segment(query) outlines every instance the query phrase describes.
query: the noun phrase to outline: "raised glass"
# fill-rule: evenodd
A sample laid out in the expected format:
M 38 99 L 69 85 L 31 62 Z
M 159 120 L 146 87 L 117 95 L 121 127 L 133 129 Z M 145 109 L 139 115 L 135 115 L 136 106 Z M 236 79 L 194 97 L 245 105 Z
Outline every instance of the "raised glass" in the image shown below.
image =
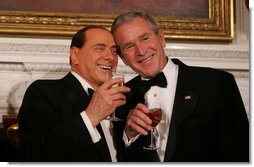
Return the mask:
M 107 76 L 108 80 L 110 78 L 123 78 L 124 80 L 124 74 L 123 73 L 113 72 L 111 76 Z M 123 121 L 123 120 L 119 118 L 115 115 L 115 110 L 110 117 L 106 118 L 107 120 L 114 121 Z M 123 86 L 124 86 L 124 82 L 120 83 L 119 83 L 112 86 L 112 87 Z M 109 73 L 108 75 L 110 75 Z
M 155 128 L 160 122 L 161 121 L 163 112 L 162 111 L 161 104 L 158 100 L 158 102 L 152 102 L 151 104 L 147 104 L 147 105 L 149 109 L 149 113 L 147 114 L 152 121 L 151 127 L 152 126 L 150 137 L 151 137 L 151 139 L 150 144 L 147 146 L 143 146 L 144 149 L 150 150 L 154 150 L 158 149 L 158 146 L 156 144 L 156 139 L 158 139 L 158 133 Z

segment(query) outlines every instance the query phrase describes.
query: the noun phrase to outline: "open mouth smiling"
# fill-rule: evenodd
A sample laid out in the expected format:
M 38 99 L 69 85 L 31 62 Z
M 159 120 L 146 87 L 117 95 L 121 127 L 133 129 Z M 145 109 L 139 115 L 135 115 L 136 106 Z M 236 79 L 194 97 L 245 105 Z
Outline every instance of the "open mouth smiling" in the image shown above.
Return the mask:
M 111 66 L 101 65 L 96 65 L 99 67 L 104 70 L 107 70 L 109 71 L 113 68 Z
M 138 63 L 144 63 L 148 62 L 152 59 L 153 55 L 151 56 L 150 56 L 147 58 L 143 60 L 139 60 Z

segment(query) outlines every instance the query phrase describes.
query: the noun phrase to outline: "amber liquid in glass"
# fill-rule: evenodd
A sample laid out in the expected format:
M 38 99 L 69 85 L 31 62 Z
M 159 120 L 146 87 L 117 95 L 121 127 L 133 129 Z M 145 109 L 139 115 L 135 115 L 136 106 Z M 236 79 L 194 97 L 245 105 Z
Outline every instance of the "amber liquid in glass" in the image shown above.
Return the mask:
M 123 121 L 123 120 L 117 117 L 116 118 L 115 112 L 115 110 L 109 118 L 107 118 L 107 120 L 114 121 Z M 112 73 L 112 78 L 124 78 L 124 74 L 122 73 L 114 73 L 116 72 Z M 112 87 L 124 86 L 124 82 L 122 82 L 120 83 L 114 84 Z M 113 128 L 113 124 L 111 124 L 111 128 Z
M 152 108 L 154 109 L 149 109 L 149 113 L 147 114 L 150 119 L 152 120 L 152 124 L 150 125 L 154 128 L 151 129 L 151 141 L 150 145 L 146 146 L 143 146 L 144 149 L 151 150 L 155 150 L 159 148 L 156 146 L 155 135 L 155 127 L 158 125 L 162 118 L 162 109 L 160 108 Z
M 155 108 L 148 110 L 151 112 L 148 113 L 148 117 L 152 120 L 152 124 L 151 125 L 153 128 L 157 126 L 161 120 L 162 118 L 162 109 L 160 108 Z
M 113 87 L 124 86 L 124 85 L 123 81 L 122 83 L 119 83 L 112 86 Z

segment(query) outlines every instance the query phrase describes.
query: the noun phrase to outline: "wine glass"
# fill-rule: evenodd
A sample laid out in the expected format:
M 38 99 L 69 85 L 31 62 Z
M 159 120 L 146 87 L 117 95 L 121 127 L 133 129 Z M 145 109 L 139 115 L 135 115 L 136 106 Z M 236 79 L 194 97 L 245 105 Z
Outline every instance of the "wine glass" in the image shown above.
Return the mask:
M 163 113 L 162 111 L 161 104 L 158 100 L 158 102 L 153 102 L 150 104 L 148 104 L 149 111 L 148 116 L 152 121 L 151 127 L 152 125 L 151 133 L 151 137 L 150 135 L 151 139 L 150 144 L 148 146 L 144 146 L 143 148 L 149 150 L 154 150 L 158 149 L 158 146 L 156 144 L 156 140 L 158 137 L 158 131 L 157 133 L 155 127 L 159 124 L 162 118 L 162 113 Z
M 115 111 L 114 111 L 111 116 L 106 118 L 107 120 L 114 121 L 123 121 L 123 120 L 119 118 L 115 115 Z M 124 74 L 123 73 L 113 72 L 111 76 L 112 80 L 114 78 L 123 78 L 124 80 Z M 118 83 L 112 86 L 113 87 L 124 86 L 124 82 L 120 83 Z M 108 79 L 111 77 L 107 76 Z

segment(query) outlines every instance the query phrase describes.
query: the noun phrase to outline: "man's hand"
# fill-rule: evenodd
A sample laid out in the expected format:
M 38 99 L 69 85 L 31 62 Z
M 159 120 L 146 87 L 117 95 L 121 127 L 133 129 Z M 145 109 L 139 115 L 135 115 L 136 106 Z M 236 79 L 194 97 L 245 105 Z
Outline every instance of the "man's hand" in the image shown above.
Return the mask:
M 143 104 L 139 103 L 134 109 L 130 110 L 129 115 L 128 113 L 127 121 L 125 127 L 125 132 L 129 140 L 130 139 L 134 137 L 139 134 L 146 135 L 148 134 L 148 130 L 149 132 L 152 128 L 151 125 L 152 121 L 151 120 L 147 115 L 148 112 L 149 114 L 149 109 Z
M 123 82 L 123 78 L 118 78 L 114 79 L 111 79 L 105 82 L 99 87 L 97 89 L 94 93 L 90 102 L 86 110 L 86 113 L 92 123 L 94 127 L 99 124 L 102 120 L 111 115 L 116 108 L 125 104 L 126 102 L 126 98 L 124 94 L 122 93 L 126 93 L 130 92 L 130 88 L 124 86 L 112 87 L 114 85 Z

